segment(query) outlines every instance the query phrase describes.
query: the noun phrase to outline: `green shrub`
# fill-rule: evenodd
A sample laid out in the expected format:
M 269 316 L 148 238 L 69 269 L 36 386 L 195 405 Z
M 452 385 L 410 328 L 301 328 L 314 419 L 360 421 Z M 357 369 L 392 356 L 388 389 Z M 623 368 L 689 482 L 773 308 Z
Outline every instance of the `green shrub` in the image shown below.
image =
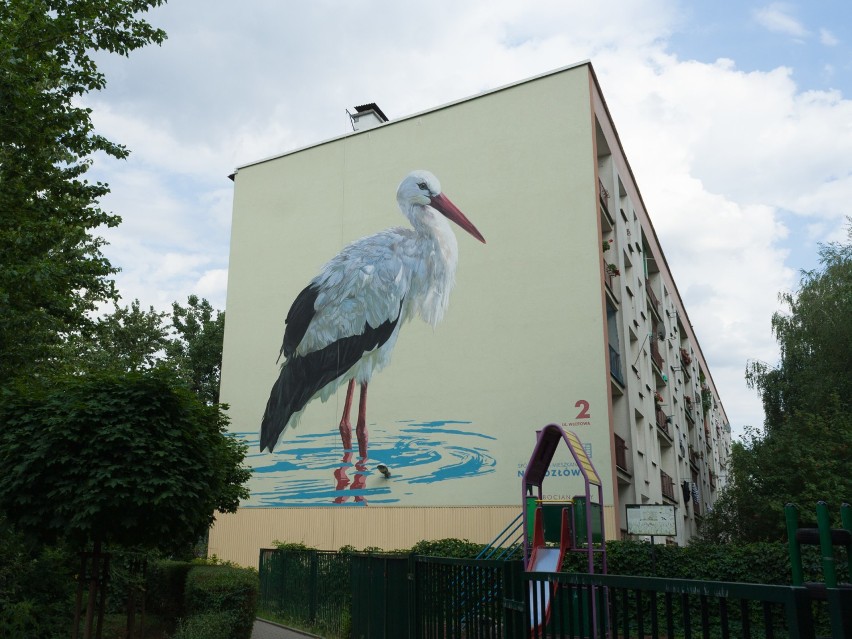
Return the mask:
M 206 612 L 191 616 L 181 621 L 176 632 L 172 635 L 172 639 L 231 639 L 233 630 L 234 620 L 231 612 Z
M 232 621 L 230 639 L 250 639 L 255 617 L 259 587 L 257 571 L 251 569 L 228 566 L 194 566 L 187 575 L 185 590 L 185 612 L 190 617 L 211 612 L 227 613 Z
M 485 546 L 483 544 L 471 542 L 466 539 L 460 539 L 448 538 L 434 541 L 424 540 L 419 542 L 410 549 L 411 554 L 436 557 L 463 558 L 474 558 L 482 551 Z
M 32 545 L 0 516 L 0 637 L 7 639 L 51 639 L 68 636 L 69 620 L 73 617 L 74 573 L 79 561 L 74 554 L 62 547 Z
M 165 560 L 160 560 L 149 564 L 147 573 L 146 606 L 148 611 L 159 616 L 168 629 L 172 630 L 177 627 L 178 620 L 185 616 L 184 603 L 185 586 L 188 572 L 193 566 L 188 562 Z
M 716 544 L 691 544 L 685 547 L 657 545 L 653 548 L 656 570 L 652 558 L 652 549 L 648 542 L 625 540 L 607 542 L 607 564 L 609 574 L 641 576 L 654 576 L 684 579 L 787 585 L 791 584 L 791 568 L 786 544 L 780 543 Z M 802 553 L 806 581 L 822 581 L 818 547 L 803 547 Z M 585 553 L 572 552 L 566 554 L 562 570 L 572 572 L 587 572 Z M 841 581 L 848 578 L 845 561 L 837 561 L 838 577 Z M 595 556 L 596 571 L 600 572 L 600 553 Z
M 305 551 L 316 550 L 316 548 L 310 547 L 301 542 L 283 542 L 275 539 L 272 544 L 276 549 L 284 551 Z

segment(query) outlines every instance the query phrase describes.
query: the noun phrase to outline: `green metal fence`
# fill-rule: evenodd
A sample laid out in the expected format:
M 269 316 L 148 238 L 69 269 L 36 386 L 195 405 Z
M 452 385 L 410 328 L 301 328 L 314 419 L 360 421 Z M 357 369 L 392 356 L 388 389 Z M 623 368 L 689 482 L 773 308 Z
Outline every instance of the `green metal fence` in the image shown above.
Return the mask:
M 736 639 L 765 638 L 812 639 L 816 636 L 808 590 L 800 587 L 605 575 L 526 573 L 523 577 L 525 594 L 524 613 L 529 628 L 527 636 L 536 638 L 608 637 L 612 639 L 636 637 L 640 638 L 683 637 Z
M 763 639 L 815 639 L 817 633 L 836 639 L 852 639 L 849 617 L 852 610 L 852 590 L 830 589 L 823 594 L 822 618 L 815 623 L 813 594 L 805 587 L 569 573 L 524 573 L 520 561 L 474 560 L 388 555 L 347 554 L 312 551 L 261 551 L 261 609 L 278 611 L 279 618 L 326 637 L 350 637 L 354 639 L 558 639 L 585 637 L 617 639 Z
M 351 576 L 352 628 L 351 635 L 352 639 L 404 639 L 410 636 L 410 627 L 412 603 L 412 591 L 408 578 L 412 569 L 413 559 L 407 555 L 377 555 L 353 554 L 350 561 Z
M 264 549 L 260 551 L 259 573 L 261 586 L 258 606 L 261 615 L 292 626 L 308 629 L 324 636 L 344 639 L 350 637 L 350 563 L 351 555 L 344 553 L 311 550 L 299 551 L 285 551 Z
M 499 639 L 516 635 L 508 635 L 506 597 L 515 594 L 512 590 L 513 584 L 517 584 L 521 565 L 520 561 L 476 560 L 418 557 L 413 561 L 414 607 L 414 620 L 411 637 L 426 639 L 473 637 Z

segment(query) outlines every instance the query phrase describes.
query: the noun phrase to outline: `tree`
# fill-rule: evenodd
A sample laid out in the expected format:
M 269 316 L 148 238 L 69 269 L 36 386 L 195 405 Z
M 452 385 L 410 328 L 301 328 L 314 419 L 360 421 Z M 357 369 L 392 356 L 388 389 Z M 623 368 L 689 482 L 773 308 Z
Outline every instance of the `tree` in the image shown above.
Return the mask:
M 153 307 L 143 311 L 139 300 L 134 300 L 129 307 L 114 306 L 114 311 L 95 320 L 90 331 L 75 333 L 67 337 L 56 357 L 56 368 L 71 374 L 110 370 L 117 372 L 136 372 L 151 369 L 162 363 L 165 350 L 170 342 L 167 328 L 164 323 L 167 314 L 155 311 Z
M 80 105 L 79 98 L 106 85 L 91 55 L 102 50 L 125 55 L 142 46 L 163 41 L 166 35 L 135 15 L 162 4 L 164 0 L 6 0 L 0 4 L 0 212 L 0 372 L 0 381 L 37 371 L 48 364 L 52 348 L 68 333 L 90 330 L 91 322 L 87 315 L 99 302 L 117 298 L 111 276 L 116 271 L 101 252 L 104 240 L 92 234 L 95 228 L 116 226 L 121 218 L 100 209 L 97 201 L 108 192 L 108 185 L 84 179 L 95 153 L 102 152 L 117 159 L 127 157 L 127 150 L 94 132 L 90 109 Z
M 780 347 L 782 361 L 774 368 L 763 362 L 750 362 L 745 373 L 750 386 L 757 389 L 762 398 L 766 416 L 765 426 L 768 432 L 783 427 L 787 419 L 798 411 L 818 413 L 831 402 L 831 396 L 837 395 L 843 407 L 852 410 L 852 283 L 852 218 L 848 218 L 848 243 L 831 243 L 819 246 L 820 263 L 823 268 L 803 272 L 799 290 L 796 294 L 784 293 L 779 296 L 788 311 L 773 314 L 772 328 Z
M 222 343 L 225 332 L 225 312 L 216 310 L 206 299 L 190 294 L 185 307 L 176 302 L 172 304 L 172 314 L 156 311 L 152 305 L 145 311 L 137 299 L 125 307 L 115 305 L 112 313 L 100 317 L 93 321 L 90 330 L 69 335 L 57 349 L 53 361 L 54 373 L 81 374 L 97 371 L 131 372 L 160 368 L 172 371 L 176 380 L 183 384 L 208 404 L 215 404 L 219 397 L 219 383 L 222 367 Z
M 748 430 L 742 442 L 734 442 L 729 463 L 729 482 L 702 525 L 700 537 L 705 540 L 724 543 L 732 541 L 777 541 L 785 539 L 786 532 L 783 509 L 788 502 L 801 506 L 803 519 L 807 520 L 809 512 L 812 520 L 815 504 L 824 499 L 838 516 L 838 506 L 852 497 L 852 479 L 848 471 L 848 461 L 852 455 L 852 415 L 842 407 L 836 395 L 821 414 L 800 413 L 790 418 L 784 428 L 768 434 Z
M 159 370 L 117 375 L 111 372 L 64 378 L 39 387 L 19 382 L 3 390 L 0 405 L 0 467 L 5 469 L 0 481 L 0 509 L 18 529 L 47 540 L 66 538 L 80 547 L 100 542 L 173 551 L 195 542 L 213 522 L 215 511 L 233 512 L 248 493 L 244 485 L 251 473 L 243 464 L 247 446 L 226 433 L 227 418 L 218 406 L 208 406 L 185 388 L 175 387 L 173 377 Z
M 186 308 L 174 301 L 171 314 L 156 311 L 153 307 L 143 310 L 138 299 L 126 307 L 115 306 L 113 312 L 95 319 L 90 330 L 69 335 L 57 350 L 54 360 L 54 369 L 69 374 L 84 374 L 88 372 L 110 370 L 117 373 L 149 370 L 155 368 L 167 369 L 173 372 L 175 379 L 197 394 L 205 403 L 212 404 L 218 401 L 225 314 L 217 310 L 205 299 L 190 294 Z
M 789 312 L 774 314 L 771 325 L 780 345 L 781 360 L 775 368 L 762 362 L 750 362 L 746 372 L 747 382 L 760 393 L 765 409 L 766 419 L 763 432 L 749 430 L 741 442 L 734 443 L 729 466 L 729 483 L 702 526 L 702 538 L 715 541 L 754 541 L 783 539 L 785 534 L 783 508 L 786 503 L 796 503 L 807 513 L 820 499 L 836 506 L 852 498 L 852 478 L 847 467 L 852 450 L 852 281 L 852 222 L 850 218 L 847 243 L 830 243 L 820 247 L 820 269 L 803 272 L 799 291 L 780 295 Z
M 225 313 L 214 310 L 206 299 L 200 299 L 195 295 L 189 295 L 186 308 L 173 302 L 172 325 L 175 332 L 174 337 L 166 346 L 166 354 L 190 388 L 209 404 L 218 402 L 221 369 Z

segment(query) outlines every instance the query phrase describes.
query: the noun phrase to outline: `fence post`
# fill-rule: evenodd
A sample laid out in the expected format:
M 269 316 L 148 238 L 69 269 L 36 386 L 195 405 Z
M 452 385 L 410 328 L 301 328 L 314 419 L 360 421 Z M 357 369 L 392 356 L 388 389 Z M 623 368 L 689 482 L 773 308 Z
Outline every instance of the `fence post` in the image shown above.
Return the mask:
M 788 601 L 785 606 L 788 625 L 791 639 L 815 639 L 815 631 L 811 608 L 811 595 L 806 587 L 791 587 L 792 595 L 792 601 Z
M 309 590 L 309 618 L 312 623 L 316 622 L 318 603 L 318 552 L 312 551 L 310 555 L 310 567 Z
M 502 569 L 503 615 L 504 639 L 521 639 L 525 638 L 524 613 L 524 591 L 520 561 L 505 561 Z
M 831 635 L 832 639 L 847 639 L 852 636 L 852 590 L 845 588 L 831 589 L 830 587 L 826 592 L 829 609 L 829 615 L 831 626 Z
M 834 555 L 832 541 L 832 534 L 830 516 L 827 504 L 823 501 L 819 501 L 816 506 L 818 527 L 824 580 L 827 588 L 836 588 L 837 584 Z
M 793 503 L 787 503 L 784 509 L 788 540 L 788 551 L 790 559 L 792 578 L 792 585 L 799 586 L 803 585 L 804 581 L 800 547 L 796 537 L 798 528 L 798 509 Z
M 418 620 L 419 610 L 418 601 L 419 599 L 417 590 L 418 586 L 417 575 L 417 562 L 414 554 L 409 554 L 408 561 L 407 579 L 409 603 L 409 612 L 408 639 L 417 639 L 419 632 L 419 618 Z

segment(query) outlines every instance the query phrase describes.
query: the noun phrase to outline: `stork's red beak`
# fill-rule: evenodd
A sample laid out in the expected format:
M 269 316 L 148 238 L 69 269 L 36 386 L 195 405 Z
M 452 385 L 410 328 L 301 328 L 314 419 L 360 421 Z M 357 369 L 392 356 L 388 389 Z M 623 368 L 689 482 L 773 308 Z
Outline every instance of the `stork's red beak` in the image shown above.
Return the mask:
M 445 195 L 441 193 L 431 198 L 431 206 L 437 210 L 447 218 L 455 223 L 474 237 L 485 244 L 486 240 L 474 225 Z

